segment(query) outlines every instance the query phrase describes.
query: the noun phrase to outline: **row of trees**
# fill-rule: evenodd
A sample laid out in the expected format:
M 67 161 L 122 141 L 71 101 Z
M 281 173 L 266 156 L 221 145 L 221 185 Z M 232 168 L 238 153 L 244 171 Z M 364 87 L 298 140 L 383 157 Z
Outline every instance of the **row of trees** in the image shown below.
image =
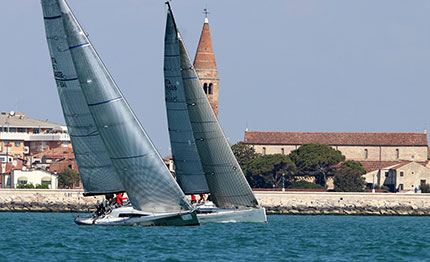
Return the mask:
M 344 156 L 338 151 L 327 145 L 317 144 L 306 144 L 293 151 L 288 155 L 275 154 L 267 155 L 257 154 L 253 148 L 241 142 L 239 142 L 231 147 L 248 181 L 253 188 L 261 188 L 282 187 L 282 175 L 288 187 L 306 187 L 306 182 L 298 182 L 298 177 L 315 177 L 315 183 L 322 188 L 327 188 L 327 180 L 329 176 L 333 176 L 335 189 L 337 191 L 362 191 L 365 184 L 363 176 L 366 172 L 359 162 L 350 160 L 346 161 Z M 308 183 L 308 187 L 315 187 L 315 184 Z

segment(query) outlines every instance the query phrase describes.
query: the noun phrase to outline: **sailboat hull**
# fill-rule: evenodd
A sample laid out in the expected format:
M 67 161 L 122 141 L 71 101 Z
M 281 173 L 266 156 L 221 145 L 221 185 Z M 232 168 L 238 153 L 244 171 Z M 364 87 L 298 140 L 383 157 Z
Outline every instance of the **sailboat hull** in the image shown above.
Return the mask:
M 74 219 L 75 223 L 79 225 L 89 225 L 112 226 L 195 226 L 200 225 L 195 211 L 190 212 L 158 214 L 156 215 L 150 214 L 134 209 L 130 206 L 126 207 L 116 208 L 109 214 L 100 216 L 82 217 L 79 216 Z
M 196 210 L 198 218 L 201 223 L 233 223 L 237 222 L 244 223 L 267 223 L 267 218 L 266 213 L 264 208 L 235 209 L 226 209 L 214 208 L 198 207 Z

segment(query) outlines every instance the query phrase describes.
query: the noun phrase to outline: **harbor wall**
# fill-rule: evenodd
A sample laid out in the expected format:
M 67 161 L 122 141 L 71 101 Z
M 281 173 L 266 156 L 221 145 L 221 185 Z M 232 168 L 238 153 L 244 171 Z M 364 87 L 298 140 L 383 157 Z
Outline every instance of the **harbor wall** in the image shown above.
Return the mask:
M 261 206 L 265 207 L 268 214 L 274 214 L 323 215 L 327 214 L 334 215 L 430 215 L 430 194 L 400 193 L 364 193 L 330 192 L 264 192 L 254 192 Z
M 430 194 L 368 193 L 314 192 L 292 192 L 254 191 L 255 194 L 261 206 L 265 207 L 268 214 L 328 215 L 430 215 Z M 50 190 L 28 189 L 0 189 L 0 211 L 29 212 L 93 212 L 97 204 L 103 200 L 103 196 L 97 196 L 83 197 L 83 190 Z

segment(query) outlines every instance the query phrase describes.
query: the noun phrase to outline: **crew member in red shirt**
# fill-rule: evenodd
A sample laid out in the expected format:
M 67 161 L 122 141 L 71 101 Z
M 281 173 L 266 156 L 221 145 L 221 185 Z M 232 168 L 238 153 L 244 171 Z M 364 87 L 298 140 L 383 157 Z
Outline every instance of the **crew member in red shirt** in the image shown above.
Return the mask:
M 128 199 L 125 197 L 123 197 L 123 193 L 118 193 L 120 194 L 117 194 L 116 202 L 117 204 L 122 206 L 123 205 L 123 201 Z
M 196 197 L 193 193 L 191 196 L 191 204 L 193 204 L 197 202 Z

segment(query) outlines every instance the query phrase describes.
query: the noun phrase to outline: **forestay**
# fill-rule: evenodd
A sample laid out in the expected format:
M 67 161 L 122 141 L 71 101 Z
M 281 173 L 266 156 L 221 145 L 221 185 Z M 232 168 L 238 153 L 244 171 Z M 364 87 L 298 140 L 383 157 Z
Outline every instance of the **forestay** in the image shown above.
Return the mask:
M 183 80 L 181 72 L 178 39 L 176 30 L 172 17 L 168 15 L 166 24 L 165 41 L 164 66 L 165 90 L 165 96 L 169 133 L 173 159 L 175 164 L 175 174 L 181 187 L 186 194 L 208 193 L 209 191 L 200 159 L 196 146 L 188 113 L 187 105 L 185 100 Z
M 58 0 L 60 7 L 69 49 L 74 63 L 76 72 L 84 95 L 91 114 L 109 155 L 133 206 L 140 210 L 153 213 L 178 212 L 182 210 L 191 210 L 192 208 L 185 196 L 169 171 L 152 143 L 116 85 L 80 26 L 64 0 Z
M 120 192 L 125 190 L 114 168 L 92 118 L 80 86 L 76 73 L 64 30 L 62 16 L 59 6 L 57 1 L 47 0 L 42 0 L 42 6 L 47 40 L 51 56 L 51 60 L 64 117 L 66 122 L 73 147 L 75 157 L 78 165 L 81 178 L 86 194 L 100 194 Z
M 207 97 L 204 92 L 183 42 L 178 33 L 177 37 L 180 59 L 180 67 L 184 88 L 184 95 L 187 104 L 188 112 L 196 144 L 213 202 L 221 208 L 257 207 L 258 203 L 249 185 L 246 180 L 240 167 L 221 128 L 211 107 Z M 173 16 L 169 7 L 168 15 L 174 20 Z

